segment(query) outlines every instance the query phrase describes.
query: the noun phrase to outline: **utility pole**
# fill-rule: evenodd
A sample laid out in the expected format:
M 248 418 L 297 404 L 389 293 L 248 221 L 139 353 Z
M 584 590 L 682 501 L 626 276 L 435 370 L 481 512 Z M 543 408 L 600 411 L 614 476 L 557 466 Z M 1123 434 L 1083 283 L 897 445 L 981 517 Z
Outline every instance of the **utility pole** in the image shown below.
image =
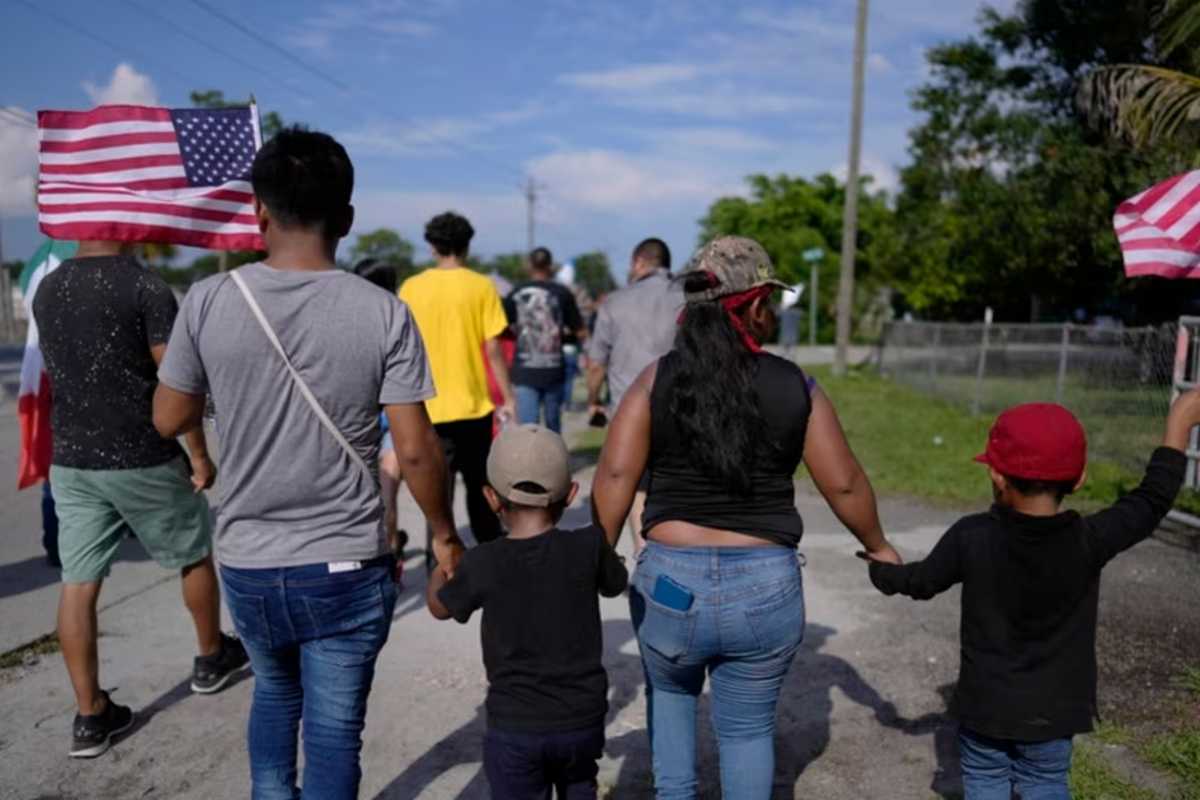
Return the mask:
M 535 247 L 535 209 L 536 205 L 538 188 L 534 178 L 530 175 L 523 190 L 525 196 L 527 207 L 527 254 L 531 253 Z
M 851 331 L 855 270 L 860 157 L 861 152 L 866 36 L 868 9 L 868 0 L 857 0 L 857 12 L 854 55 L 850 147 L 845 188 L 845 197 L 839 290 L 837 301 L 836 344 L 834 374 L 841 376 L 846 372 Z

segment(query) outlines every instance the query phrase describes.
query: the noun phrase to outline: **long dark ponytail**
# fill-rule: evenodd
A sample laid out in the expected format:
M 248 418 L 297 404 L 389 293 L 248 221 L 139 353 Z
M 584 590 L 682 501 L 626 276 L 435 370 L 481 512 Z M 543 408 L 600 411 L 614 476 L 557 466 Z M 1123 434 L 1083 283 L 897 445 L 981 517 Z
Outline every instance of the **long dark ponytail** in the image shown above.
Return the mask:
M 731 493 L 748 497 L 752 492 L 752 469 L 767 437 L 766 425 L 759 407 L 755 387 L 757 355 L 749 351 L 720 301 L 688 303 L 676 336 L 669 390 L 669 410 L 693 463 L 705 474 L 722 482 Z M 683 276 L 685 292 L 702 291 L 711 285 L 708 275 Z

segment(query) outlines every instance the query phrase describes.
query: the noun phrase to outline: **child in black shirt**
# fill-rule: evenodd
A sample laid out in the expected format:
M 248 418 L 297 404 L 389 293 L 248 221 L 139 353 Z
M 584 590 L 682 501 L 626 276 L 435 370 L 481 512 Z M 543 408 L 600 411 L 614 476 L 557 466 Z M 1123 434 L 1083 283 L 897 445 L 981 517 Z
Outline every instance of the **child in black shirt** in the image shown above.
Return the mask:
M 483 762 L 494 799 L 546 798 L 552 786 L 561 798 L 596 798 L 597 761 L 603 752 L 608 682 L 602 662 L 602 637 L 598 593 L 611 598 L 621 593 L 627 584 L 627 570 L 598 527 L 564 531 L 555 527 L 579 488 L 571 479 L 567 449 L 558 435 L 537 425 L 506 427 L 492 445 L 487 466 L 489 484 L 484 493 L 509 535 L 468 550 L 450 578 L 440 567 L 432 574 L 426 598 L 434 617 L 466 623 L 476 609 L 482 608 L 482 650 L 489 683 L 487 700 L 488 726 Z
M 1154 452 L 1141 485 L 1108 509 L 1088 517 L 1060 509 L 1063 498 L 1084 484 L 1086 463 L 1086 437 L 1081 425 L 1067 409 L 1051 404 L 1022 405 L 1001 414 L 990 433 L 986 453 L 975 459 L 988 466 L 996 501 L 990 512 L 963 518 L 949 530 L 924 560 L 901 565 L 871 561 L 870 579 L 884 595 L 899 593 L 924 601 L 962 582 L 961 665 L 953 706 L 960 722 L 959 742 L 966 800 L 1009 799 L 1014 785 L 1022 797 L 1069 798 L 1068 781 L 1073 735 L 1091 730 L 1096 711 L 1095 639 L 1100 571 L 1113 557 L 1151 535 L 1172 505 L 1183 481 L 1189 432 L 1200 420 L 1200 393 L 1192 391 L 1177 400 L 1168 417 L 1164 445 Z

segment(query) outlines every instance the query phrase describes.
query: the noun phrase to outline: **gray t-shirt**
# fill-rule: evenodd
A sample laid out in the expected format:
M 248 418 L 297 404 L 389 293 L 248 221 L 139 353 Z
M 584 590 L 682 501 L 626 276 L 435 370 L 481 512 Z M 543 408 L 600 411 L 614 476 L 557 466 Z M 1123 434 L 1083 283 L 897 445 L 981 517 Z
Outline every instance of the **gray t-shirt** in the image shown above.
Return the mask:
M 671 281 L 669 274 L 665 269 L 661 269 L 639 281 L 609 295 L 598 310 L 595 327 L 588 345 L 588 358 L 606 366 L 610 395 L 610 406 L 614 413 L 627 390 L 646 367 L 673 349 L 679 313 L 684 304 L 682 289 Z
M 191 394 L 212 394 L 219 448 L 217 546 L 221 562 L 232 567 L 263 568 L 370 559 L 387 552 L 377 476 L 368 479 L 317 419 L 229 275 L 217 275 L 196 284 L 184 297 L 158 377 L 166 386 Z M 374 470 L 379 453 L 381 405 L 423 402 L 435 393 L 423 343 L 407 306 L 392 295 L 357 276 L 338 270 L 313 272 L 277 270 L 259 262 L 239 270 L 294 365 L 339 430 Z

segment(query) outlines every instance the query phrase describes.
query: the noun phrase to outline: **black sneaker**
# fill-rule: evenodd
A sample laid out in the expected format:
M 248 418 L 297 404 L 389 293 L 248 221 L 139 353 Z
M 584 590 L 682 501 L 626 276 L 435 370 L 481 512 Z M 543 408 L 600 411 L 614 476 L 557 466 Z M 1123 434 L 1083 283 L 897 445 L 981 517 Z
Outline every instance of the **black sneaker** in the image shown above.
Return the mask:
M 197 656 L 194 660 L 194 668 L 191 688 L 193 692 L 204 694 L 216 693 L 226 686 L 232 678 L 249 667 L 249 658 L 240 639 L 221 633 L 221 649 L 217 654 L 210 656 Z
M 134 724 L 134 716 L 131 708 L 114 703 L 105 691 L 106 706 L 103 712 L 93 715 L 76 714 L 73 726 L 73 741 L 69 755 L 74 758 L 94 758 L 109 750 L 113 737 L 129 729 Z

